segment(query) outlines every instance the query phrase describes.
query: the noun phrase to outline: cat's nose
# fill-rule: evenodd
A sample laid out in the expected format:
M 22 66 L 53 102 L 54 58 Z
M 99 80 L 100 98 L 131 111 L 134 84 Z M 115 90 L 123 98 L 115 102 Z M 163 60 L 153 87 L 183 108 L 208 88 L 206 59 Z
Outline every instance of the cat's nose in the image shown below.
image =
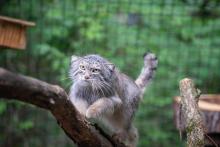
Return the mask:
M 90 78 L 89 75 L 85 75 L 84 77 L 85 79 L 89 79 Z

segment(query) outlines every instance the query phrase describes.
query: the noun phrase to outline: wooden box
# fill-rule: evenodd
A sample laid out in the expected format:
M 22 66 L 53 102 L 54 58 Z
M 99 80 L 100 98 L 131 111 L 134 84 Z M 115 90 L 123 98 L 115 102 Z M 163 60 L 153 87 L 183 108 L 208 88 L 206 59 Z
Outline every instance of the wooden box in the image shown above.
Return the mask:
M 36 23 L 21 20 L 17 19 L 10 18 L 8 17 L 0 16 L 0 45 L 1 47 L 5 47 L 21 49 L 25 49 L 26 47 L 26 31 L 27 27 L 36 25 L 34 24 Z

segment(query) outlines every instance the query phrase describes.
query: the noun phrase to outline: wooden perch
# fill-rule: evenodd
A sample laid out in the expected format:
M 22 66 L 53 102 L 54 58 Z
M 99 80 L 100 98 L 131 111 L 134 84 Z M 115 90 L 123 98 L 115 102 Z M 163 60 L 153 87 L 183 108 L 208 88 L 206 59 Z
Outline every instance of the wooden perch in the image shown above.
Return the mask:
M 59 125 L 65 132 L 78 146 L 83 147 L 111 147 L 115 146 L 120 147 L 125 147 L 125 145 L 114 138 L 112 138 L 101 131 L 98 131 L 94 126 L 90 125 L 87 121 L 75 108 L 72 104 L 68 97 L 68 96 L 64 90 L 58 86 L 49 84 L 45 82 L 29 77 L 16 74 L 10 72 L 0 67 L 0 98 L 10 99 L 17 100 L 27 103 L 32 104 L 36 106 L 47 110 L 51 112 L 56 119 Z
M 182 80 L 181 80 L 179 85 L 180 89 L 181 101 L 181 114 L 183 114 L 184 121 L 185 121 L 187 137 L 187 146 L 190 147 L 203 147 L 204 145 L 204 135 L 205 133 L 201 116 L 200 115 L 198 104 L 199 97 L 200 93 L 198 89 L 196 89 L 194 84 L 192 80 L 187 78 Z

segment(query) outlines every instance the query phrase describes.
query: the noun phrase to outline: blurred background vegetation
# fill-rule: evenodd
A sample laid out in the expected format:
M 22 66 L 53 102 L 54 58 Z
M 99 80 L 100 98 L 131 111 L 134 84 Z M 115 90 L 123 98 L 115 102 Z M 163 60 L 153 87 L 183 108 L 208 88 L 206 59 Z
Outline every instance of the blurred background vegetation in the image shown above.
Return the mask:
M 99 54 L 107 58 L 114 63 L 125 73 L 135 79 L 140 71 L 143 62 L 142 57 L 146 51 L 154 52 L 159 57 L 159 66 L 155 78 L 152 83 L 148 88 L 143 101 L 136 116 L 135 123 L 138 128 L 140 137 L 139 146 L 141 147 L 152 146 L 157 147 L 184 146 L 184 141 L 179 140 L 179 134 L 174 125 L 173 121 L 172 98 L 178 94 L 178 81 L 185 77 L 190 77 L 194 79 L 201 90 L 205 93 L 220 93 L 220 1 L 216 0 L 106 0 L 4 0 L 0 0 L 0 14 L 3 15 L 32 21 L 36 22 L 37 26 L 28 30 L 28 43 L 27 50 L 23 51 L 13 50 L 0 50 L 0 66 L 15 72 L 35 77 L 53 84 L 59 84 L 68 91 L 71 84 L 70 78 L 68 80 L 69 59 L 72 54 L 83 55 L 94 53 Z M 37 147 L 41 146 L 50 147 L 69 147 L 72 143 L 59 127 L 53 117 L 47 112 L 36 107 L 13 101 L 8 101 L 0 100 L 0 146 L 7 147 L 26 147 L 30 146 Z

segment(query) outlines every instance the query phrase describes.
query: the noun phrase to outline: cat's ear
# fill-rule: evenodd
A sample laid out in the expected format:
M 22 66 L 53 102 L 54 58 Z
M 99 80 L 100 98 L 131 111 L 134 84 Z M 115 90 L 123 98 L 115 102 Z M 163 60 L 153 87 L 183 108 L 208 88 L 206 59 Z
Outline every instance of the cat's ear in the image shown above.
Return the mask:
M 73 63 L 79 59 L 80 57 L 73 55 L 71 57 L 71 63 Z
M 115 65 L 111 63 L 107 64 L 110 70 L 113 71 L 114 71 L 115 67 Z

